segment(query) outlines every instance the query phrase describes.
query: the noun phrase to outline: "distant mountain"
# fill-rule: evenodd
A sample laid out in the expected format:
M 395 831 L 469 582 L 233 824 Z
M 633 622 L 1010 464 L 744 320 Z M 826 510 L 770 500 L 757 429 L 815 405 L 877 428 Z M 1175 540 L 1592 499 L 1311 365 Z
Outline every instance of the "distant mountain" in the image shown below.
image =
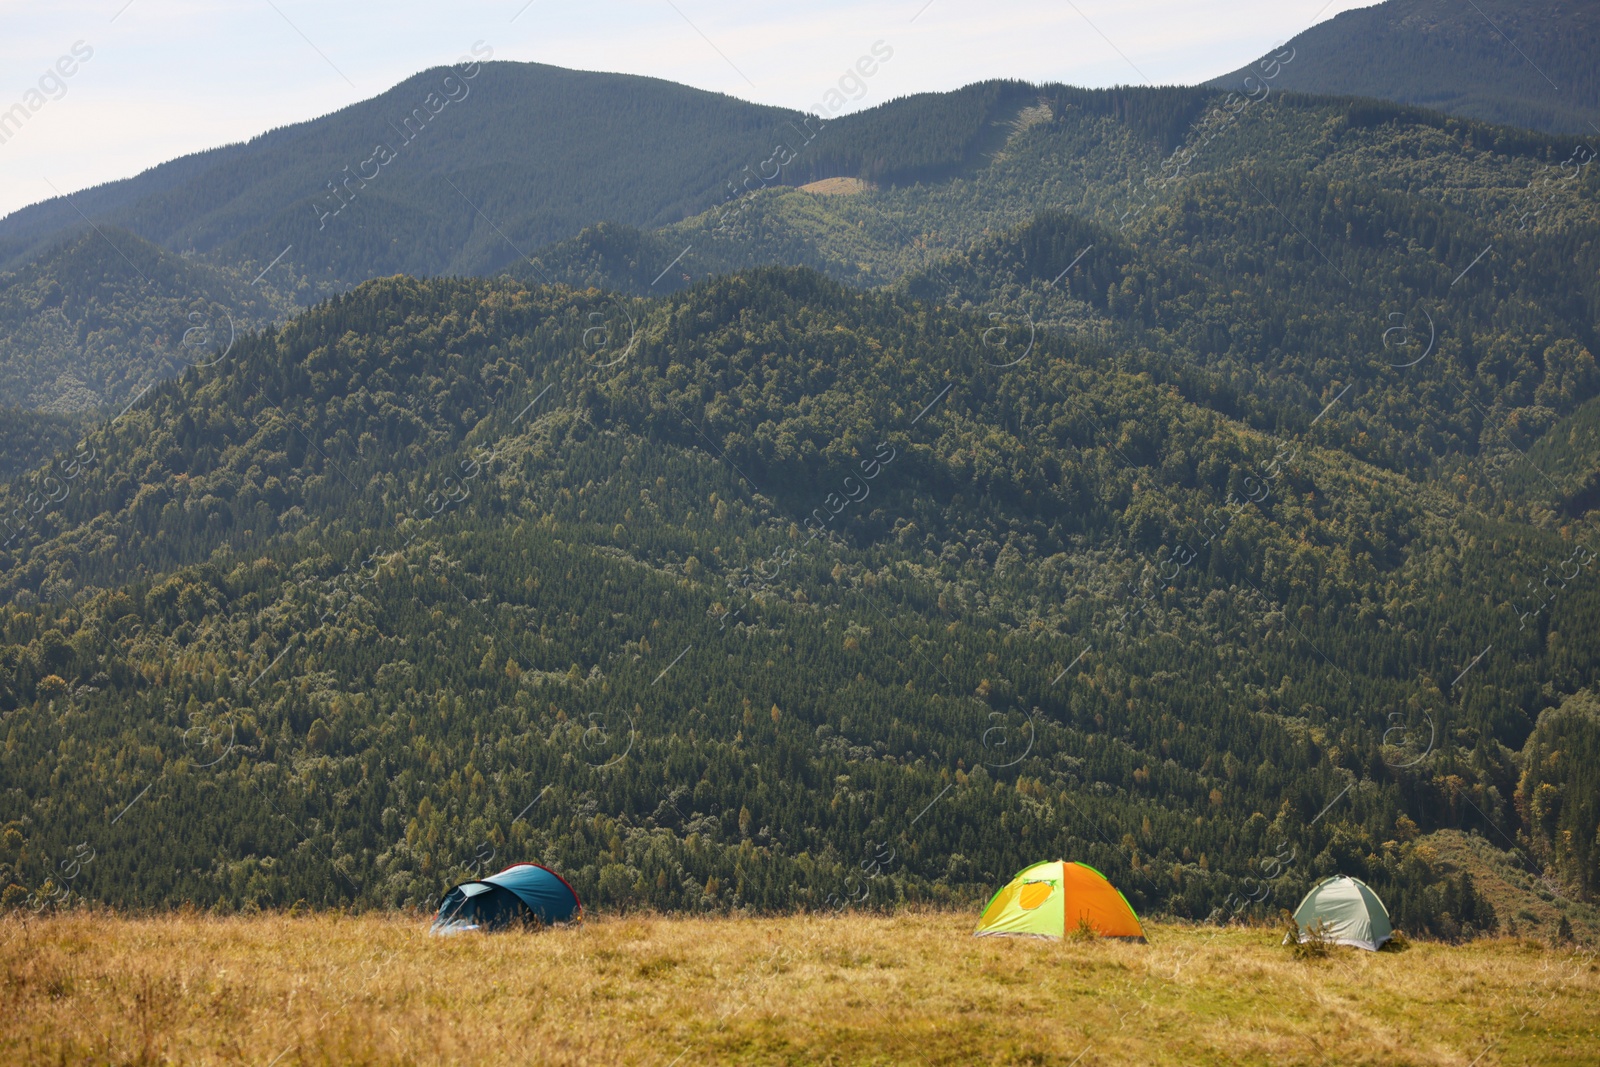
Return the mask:
M 1376 6 L 1345 12 L 1292 38 L 1282 51 L 1293 50 L 1293 62 L 1283 64 L 1275 84 L 1285 90 L 1385 99 L 1499 124 L 1590 136 L 1600 131 L 1600 4 L 1560 0 L 1389 0 Z M 1208 83 L 1219 88 L 1240 89 L 1248 76 L 1260 77 L 1261 65 L 1255 63 Z M 1275 70 L 1270 56 L 1262 60 Z
M 709 206 L 714 191 L 744 163 L 765 159 L 773 128 L 795 114 L 655 79 L 574 71 L 537 64 L 477 63 L 424 71 L 378 96 L 317 119 L 274 130 L 249 141 L 177 160 L 135 177 L 25 208 L 0 221 L 0 263 L 82 228 L 80 211 L 98 223 L 117 225 L 171 251 L 200 253 L 226 264 L 266 265 L 288 248 L 277 269 L 349 284 L 382 274 L 484 273 L 518 257 L 517 247 L 531 248 L 565 237 L 600 219 L 658 226 Z
M 226 290 L 245 299 L 223 301 L 236 323 L 254 325 L 376 276 L 490 274 L 595 225 L 650 232 L 772 186 L 846 175 L 883 183 L 941 179 L 982 168 L 1009 135 L 1013 118 L 1038 96 L 1035 88 L 1019 82 L 987 82 L 949 93 L 923 94 L 841 119 L 825 119 L 647 78 L 573 71 L 536 64 L 474 62 L 423 72 L 372 100 L 253 139 L 170 162 L 130 179 L 33 205 L 0 220 L 0 403 L 64 411 L 120 403 L 146 384 L 179 368 L 151 354 L 189 329 L 187 301 Z M 93 278 L 98 306 L 89 326 L 67 324 L 50 298 L 53 283 L 70 289 Z M 646 291 L 670 257 L 641 261 L 638 288 Z M 165 265 L 147 279 L 132 262 Z M 893 57 L 886 46 L 874 49 L 881 63 Z
M 987 143 L 1006 132 L 990 120 L 1012 115 L 1038 91 L 1021 82 L 989 82 L 948 93 L 924 94 L 833 121 L 645 77 L 573 71 L 539 64 L 499 62 L 425 71 L 371 100 L 234 145 L 174 161 L 130 179 L 36 204 L 0 220 L 0 267 L 13 266 L 85 227 L 84 218 L 123 228 L 169 251 L 202 255 L 218 265 L 256 271 L 270 264 L 280 286 L 290 277 L 346 286 L 384 274 L 486 274 L 602 221 L 651 228 L 705 211 L 722 200 L 770 185 L 848 174 L 885 182 L 939 178 L 982 161 Z
M 205 365 L 225 356 L 234 338 L 293 312 L 294 298 L 264 278 L 254 283 L 242 274 L 171 253 L 127 231 L 109 226 L 78 234 L 12 273 L 0 273 L 0 403 L 62 413 L 126 404 L 147 387 L 194 365 Z
M 0 404 L 59 411 L 121 406 L 151 382 L 183 369 L 180 348 L 211 343 L 193 301 L 210 300 L 203 318 L 257 326 L 376 275 L 487 274 L 507 269 L 521 280 L 657 296 L 709 276 L 760 266 L 808 266 L 851 285 L 887 286 L 1053 207 L 1123 229 L 1141 227 L 1195 178 L 1245 161 L 1429 197 L 1437 173 L 1450 172 L 1446 203 L 1486 220 L 1514 203 L 1509 222 L 1570 231 L 1593 220 L 1584 181 L 1553 183 L 1547 177 L 1571 151 L 1570 142 L 1373 101 L 1279 94 L 1235 114 L 1218 90 L 1197 88 L 1080 89 L 1001 80 L 905 98 L 828 121 L 649 79 L 568 71 L 532 64 L 491 63 L 428 71 L 378 98 L 320 119 L 159 167 L 139 177 L 26 209 L 0 221 L 0 248 L 11 252 L 9 273 L 0 273 Z M 1285 83 L 1299 59 L 1279 63 L 1273 85 Z M 82 298 L 53 297 L 88 286 Z

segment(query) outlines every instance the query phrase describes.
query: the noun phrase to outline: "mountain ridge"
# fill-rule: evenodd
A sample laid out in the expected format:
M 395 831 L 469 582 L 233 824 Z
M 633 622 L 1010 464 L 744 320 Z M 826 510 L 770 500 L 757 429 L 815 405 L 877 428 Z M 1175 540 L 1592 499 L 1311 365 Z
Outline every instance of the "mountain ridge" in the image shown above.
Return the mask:
M 992 233 L 1021 225 L 1048 198 L 1060 207 L 1127 227 L 1193 174 L 1251 157 L 1291 165 L 1373 168 L 1354 157 L 1364 142 L 1406 145 L 1388 159 L 1419 158 L 1404 186 L 1414 192 L 1442 168 L 1469 167 L 1443 191 L 1448 200 L 1490 207 L 1532 162 L 1565 177 L 1523 208 L 1522 225 L 1587 217 L 1571 203 L 1585 189 L 1586 160 L 1557 168 L 1569 146 L 1553 138 L 1378 102 L 1267 92 L 1240 101 L 1200 88 L 1088 90 L 993 80 L 943 94 L 917 94 L 826 121 L 652 81 L 490 61 L 424 72 L 372 101 L 193 160 L 122 186 L 133 199 L 100 224 L 101 235 L 129 232 L 209 274 L 194 294 L 166 294 L 171 306 L 219 291 L 266 294 L 279 317 L 372 276 L 473 274 L 504 270 L 534 282 L 560 279 L 650 295 L 714 272 L 800 263 L 855 285 L 888 285 Z M 0 343 L 19 362 L 0 404 L 81 408 L 125 401 L 146 383 L 132 367 L 84 375 L 79 342 L 41 327 L 36 297 L 20 291 L 3 298 Z M 73 226 L 42 247 L 27 232 L 46 233 L 46 211 L 11 219 L 12 247 L 36 250 L 0 283 L 27 287 L 26 273 L 86 229 L 69 203 L 45 207 Z M 136 309 L 104 331 L 108 351 L 149 349 L 148 329 L 172 330 L 185 316 L 157 325 Z M 837 175 L 862 181 L 855 196 L 827 201 L 797 187 Z M 516 101 L 541 102 L 540 133 L 526 145 L 527 120 L 514 114 Z M 1260 73 L 1277 88 L 1295 62 L 1285 57 Z M 241 305 L 234 317 L 255 324 L 263 315 Z
M 1600 13 L 1590 4 L 1559 0 L 1476 0 L 1467 7 L 1442 0 L 1387 0 L 1378 4 L 1341 13 L 1293 37 L 1285 46 L 1296 58 L 1281 67 L 1283 90 L 1384 99 L 1489 122 L 1591 139 L 1600 134 L 1600 81 L 1592 58 L 1600 46 Z M 1262 63 L 1271 63 L 1272 55 L 1205 84 L 1244 92 L 1260 80 Z

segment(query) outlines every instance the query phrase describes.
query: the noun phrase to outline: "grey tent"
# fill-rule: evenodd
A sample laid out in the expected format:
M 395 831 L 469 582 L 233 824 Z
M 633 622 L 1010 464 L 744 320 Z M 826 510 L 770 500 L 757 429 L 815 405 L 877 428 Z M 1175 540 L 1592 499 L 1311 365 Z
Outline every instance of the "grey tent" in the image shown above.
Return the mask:
M 1307 940 L 1309 932 L 1321 922 L 1323 931 L 1333 943 L 1353 946 L 1375 951 L 1393 935 L 1392 926 L 1385 906 L 1375 893 L 1363 882 L 1350 876 L 1339 875 L 1326 878 L 1311 889 L 1293 913 L 1301 941 Z

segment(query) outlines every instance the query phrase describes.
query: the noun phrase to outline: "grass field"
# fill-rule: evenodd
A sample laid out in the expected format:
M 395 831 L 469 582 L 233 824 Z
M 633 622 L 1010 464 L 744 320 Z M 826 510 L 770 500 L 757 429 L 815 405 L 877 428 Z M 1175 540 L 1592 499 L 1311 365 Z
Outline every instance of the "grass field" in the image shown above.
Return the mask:
M 753 919 L 623 918 L 539 933 L 431 939 L 411 916 L 117 917 L 101 913 L 0 921 L 0 1064 L 506 1064 L 890 1063 L 987 1064 L 1593 1064 L 1600 1060 L 1600 965 L 1593 951 L 1507 938 L 1372 954 L 1344 948 L 1325 960 L 1295 961 L 1271 930 L 1147 924 L 1151 944 L 972 938 L 970 914 L 909 912 L 897 915 Z

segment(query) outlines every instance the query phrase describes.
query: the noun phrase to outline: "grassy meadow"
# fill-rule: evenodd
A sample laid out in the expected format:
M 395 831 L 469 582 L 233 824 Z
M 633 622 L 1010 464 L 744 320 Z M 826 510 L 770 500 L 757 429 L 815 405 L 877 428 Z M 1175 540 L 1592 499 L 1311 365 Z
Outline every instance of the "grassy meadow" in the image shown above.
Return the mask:
M 1487 939 L 1457 946 L 1422 942 L 1399 954 L 1338 949 L 1327 959 L 1296 960 L 1269 929 L 1148 924 L 1150 945 L 971 937 L 966 913 L 906 912 L 894 915 L 725 919 L 658 917 L 613 918 L 541 933 L 430 939 L 424 921 L 402 915 L 213 917 L 184 913 L 144 918 L 88 913 L 0 921 L 0 1064 L 253 1064 L 259 1067 L 346 1064 L 893 1064 L 1593 1064 L 1600 1055 L 1600 966 L 1593 951 L 1512 938 Z

